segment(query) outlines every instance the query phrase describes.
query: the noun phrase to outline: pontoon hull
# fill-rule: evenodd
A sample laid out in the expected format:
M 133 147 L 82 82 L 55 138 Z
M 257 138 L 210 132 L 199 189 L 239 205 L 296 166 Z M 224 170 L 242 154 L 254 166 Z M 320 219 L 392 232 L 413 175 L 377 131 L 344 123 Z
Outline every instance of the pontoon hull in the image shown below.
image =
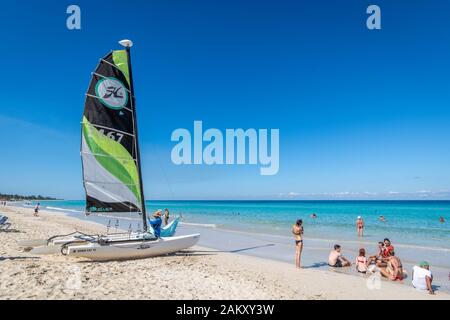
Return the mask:
M 69 245 L 67 248 L 67 255 L 71 256 L 87 258 L 94 261 L 123 260 L 144 258 L 162 255 L 176 252 L 193 246 L 198 242 L 200 235 L 198 234 L 191 235 L 181 236 L 166 238 L 161 238 L 156 240 L 136 241 L 111 242 L 106 244 L 92 243 L 77 245 Z

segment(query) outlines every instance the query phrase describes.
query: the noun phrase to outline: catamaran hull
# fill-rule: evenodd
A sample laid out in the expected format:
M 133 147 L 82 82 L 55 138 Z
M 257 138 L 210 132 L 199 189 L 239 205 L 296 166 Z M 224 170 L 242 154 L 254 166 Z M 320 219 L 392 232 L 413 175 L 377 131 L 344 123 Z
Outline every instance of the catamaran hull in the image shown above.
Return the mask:
M 198 234 L 166 238 L 161 238 L 157 240 L 135 241 L 112 242 L 106 244 L 92 243 L 81 245 L 67 246 L 67 255 L 71 256 L 87 258 L 94 261 L 123 260 L 144 258 L 173 253 L 193 246 L 198 242 L 200 235 Z

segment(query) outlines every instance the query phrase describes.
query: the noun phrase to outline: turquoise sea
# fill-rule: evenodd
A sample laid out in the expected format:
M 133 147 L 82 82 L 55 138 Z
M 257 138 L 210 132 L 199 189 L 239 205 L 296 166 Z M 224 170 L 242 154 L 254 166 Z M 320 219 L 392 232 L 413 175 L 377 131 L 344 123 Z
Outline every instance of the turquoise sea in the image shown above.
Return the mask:
M 147 209 L 150 213 L 152 210 L 168 208 L 173 216 L 183 214 L 185 224 L 212 226 L 220 228 L 247 232 L 290 236 L 290 227 L 296 219 L 303 219 L 307 238 L 350 240 L 354 240 L 356 236 L 355 222 L 358 215 L 362 216 L 365 222 L 365 241 L 372 241 L 376 242 L 386 237 L 390 238 L 394 243 L 414 246 L 450 249 L 450 201 L 147 201 Z M 85 201 L 72 200 L 70 201 L 41 201 L 42 208 L 53 210 L 61 210 L 71 215 L 83 216 Z M 136 215 L 124 214 L 120 219 L 121 229 L 132 223 L 135 229 L 140 218 Z M 446 219 L 445 224 L 438 221 L 442 215 Z M 386 218 L 386 222 L 379 221 L 380 214 Z M 316 219 L 309 218 L 312 213 L 318 214 Z M 116 216 L 111 223 L 115 224 Z

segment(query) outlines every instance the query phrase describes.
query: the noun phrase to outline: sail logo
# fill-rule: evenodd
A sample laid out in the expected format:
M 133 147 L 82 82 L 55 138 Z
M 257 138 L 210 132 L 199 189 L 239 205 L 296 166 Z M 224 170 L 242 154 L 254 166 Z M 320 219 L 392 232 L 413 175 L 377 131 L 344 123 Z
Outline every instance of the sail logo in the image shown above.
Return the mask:
M 103 104 L 107 107 L 115 110 L 119 110 L 123 108 L 127 105 L 128 101 L 128 94 L 126 88 L 123 83 L 115 78 L 110 77 L 99 80 L 95 88 L 96 95 Z

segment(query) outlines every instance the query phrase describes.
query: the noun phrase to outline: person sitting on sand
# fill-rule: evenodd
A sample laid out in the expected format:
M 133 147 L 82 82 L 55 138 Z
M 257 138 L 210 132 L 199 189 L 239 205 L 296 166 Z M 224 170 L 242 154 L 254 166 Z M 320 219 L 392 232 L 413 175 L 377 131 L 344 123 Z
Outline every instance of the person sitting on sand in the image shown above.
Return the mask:
M 304 230 L 303 228 L 302 221 L 301 219 L 298 219 L 294 225 L 292 227 L 292 232 L 294 235 L 296 250 L 295 256 L 295 260 L 296 268 L 301 268 L 301 257 L 303 246 L 303 238 L 302 238 Z
M 164 225 L 167 226 L 169 222 L 170 214 L 168 209 L 166 208 L 164 211 Z
M 160 238 L 161 227 L 162 221 L 161 217 L 162 213 L 162 210 L 160 209 L 153 214 L 153 220 L 152 218 L 149 222 L 152 227 L 154 231 L 154 235 L 158 238 Z
M 394 251 L 390 252 L 390 256 L 387 260 L 387 264 L 386 268 L 379 268 L 381 275 L 393 281 L 402 281 L 404 278 L 404 274 L 402 264 L 399 258 L 395 256 L 395 255 Z
M 369 259 L 369 263 L 376 263 L 382 260 L 382 255 L 384 248 L 384 243 L 381 241 L 379 242 L 378 243 L 377 251 L 376 255 L 370 256 Z
M 361 248 L 359 251 L 359 255 L 356 259 L 355 264 L 357 272 L 362 273 L 366 273 L 368 269 L 368 266 L 369 262 L 366 258 L 365 255 L 366 253 L 364 248 Z
M 377 262 L 377 266 L 380 267 L 386 267 L 387 265 L 387 263 L 386 263 L 390 256 L 393 255 L 394 250 L 394 246 L 392 245 L 390 240 L 387 238 L 386 237 L 383 241 L 383 247 L 381 255 L 381 259 Z
M 40 202 L 39 204 L 38 202 L 34 210 L 34 216 L 37 217 L 39 213 L 40 206 Z
M 342 255 L 341 250 L 341 246 L 337 244 L 334 246 L 334 250 L 330 252 L 329 256 L 328 261 L 329 266 L 334 267 L 346 267 L 351 265 L 350 261 L 349 261 L 344 257 Z
M 394 247 L 391 242 L 388 238 L 385 238 L 383 241 L 384 245 L 384 249 L 382 253 L 382 256 L 386 258 L 390 257 L 394 251 Z
M 431 272 L 429 269 L 429 263 L 425 261 L 421 261 L 423 262 L 420 262 L 419 266 L 414 266 L 412 270 L 412 284 L 414 288 L 421 290 L 428 290 L 428 293 L 433 295 L 435 294 L 433 289 L 432 286 L 433 277 Z
M 358 216 L 356 221 L 356 225 L 357 233 L 359 237 L 362 237 L 363 235 L 364 222 L 361 216 Z

